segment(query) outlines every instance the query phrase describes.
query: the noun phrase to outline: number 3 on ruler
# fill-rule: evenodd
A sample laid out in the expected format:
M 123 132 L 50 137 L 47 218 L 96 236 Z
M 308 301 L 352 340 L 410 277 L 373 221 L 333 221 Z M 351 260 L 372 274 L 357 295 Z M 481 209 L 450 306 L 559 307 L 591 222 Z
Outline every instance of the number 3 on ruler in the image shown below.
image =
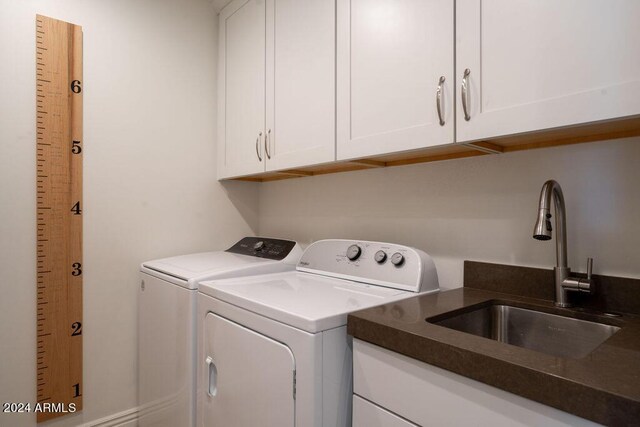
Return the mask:
M 71 272 L 72 276 L 79 276 L 82 274 L 82 270 L 81 267 L 82 267 L 81 263 L 77 262 L 76 262 L 72 264 L 73 271 Z

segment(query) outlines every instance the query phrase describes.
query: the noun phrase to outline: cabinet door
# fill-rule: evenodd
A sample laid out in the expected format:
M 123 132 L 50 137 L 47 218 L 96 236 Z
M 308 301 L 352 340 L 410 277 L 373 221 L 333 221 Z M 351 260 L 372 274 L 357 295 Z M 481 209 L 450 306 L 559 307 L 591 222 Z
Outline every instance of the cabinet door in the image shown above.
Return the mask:
M 636 0 L 525 0 L 515 2 L 511 0 L 458 0 L 456 8 L 457 62 L 456 74 L 460 84 L 465 70 L 469 69 L 468 81 L 469 121 L 465 120 L 460 90 L 457 102 L 457 141 L 465 142 L 505 135 L 590 122 L 625 116 L 640 114 L 640 56 L 637 51 L 640 40 L 640 3 Z
M 265 38 L 266 0 L 236 0 L 223 10 L 220 16 L 219 74 L 220 80 L 218 97 L 219 105 L 218 178 L 225 178 L 264 172 L 264 161 L 263 138 L 265 120 Z
M 579 426 L 584 427 L 600 426 L 590 421 L 494 387 L 408 357 L 354 338 L 353 347 L 353 365 L 354 393 L 366 400 L 420 426 L 455 426 L 528 427 L 532 426 L 559 427 Z M 360 416 L 367 415 L 354 405 L 354 427 L 362 427 L 356 423 Z M 390 427 L 395 425 L 381 424 L 385 427 Z M 366 426 L 377 426 L 373 423 Z
M 361 398 L 354 394 L 353 397 L 353 427 L 418 427 L 418 426 L 378 406 L 371 402 Z
M 408 150 L 449 143 L 454 141 L 454 45 L 454 0 L 338 0 L 337 27 L 337 156 L 339 160 Z M 441 87 L 443 126 L 439 121 L 436 94 L 441 77 L 445 77 Z
M 267 15 L 267 117 L 266 142 L 267 170 L 276 170 L 329 162 L 335 160 L 335 0 L 268 0 Z

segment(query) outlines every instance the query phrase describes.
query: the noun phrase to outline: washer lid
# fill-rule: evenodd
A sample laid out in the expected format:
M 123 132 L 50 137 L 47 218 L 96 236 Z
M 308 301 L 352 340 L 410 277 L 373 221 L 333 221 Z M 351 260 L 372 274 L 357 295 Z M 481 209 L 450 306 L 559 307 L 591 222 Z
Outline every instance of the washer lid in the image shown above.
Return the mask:
M 161 259 L 144 262 L 141 266 L 141 271 L 148 274 L 189 289 L 197 289 L 199 280 L 240 277 L 249 275 L 275 273 L 294 269 L 301 255 L 302 251 L 297 242 L 265 237 L 245 237 L 225 251 L 221 251 L 198 253 Z
M 346 325 L 347 315 L 351 312 L 414 296 L 415 293 L 346 280 L 326 277 L 314 274 L 301 272 L 286 272 L 281 273 L 241 278 L 200 282 L 199 292 L 291 326 L 313 333 Z
M 141 271 L 154 276 L 162 278 L 176 284 L 192 289 L 197 289 L 197 281 L 203 279 L 228 277 L 277 272 L 294 269 L 293 265 L 277 261 L 232 253 L 224 251 L 191 254 L 149 261 L 142 264 Z

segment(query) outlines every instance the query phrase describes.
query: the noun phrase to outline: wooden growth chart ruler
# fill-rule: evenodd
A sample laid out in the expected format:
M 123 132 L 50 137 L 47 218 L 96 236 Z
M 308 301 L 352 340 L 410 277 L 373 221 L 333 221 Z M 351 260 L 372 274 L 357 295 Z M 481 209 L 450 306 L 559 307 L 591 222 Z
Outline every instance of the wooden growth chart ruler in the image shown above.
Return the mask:
M 82 127 L 83 92 L 82 77 L 82 27 L 37 14 L 36 19 L 36 81 L 37 215 L 37 406 L 48 410 L 36 412 L 38 422 L 66 414 L 71 409 L 82 410 L 82 166 L 83 150 Z

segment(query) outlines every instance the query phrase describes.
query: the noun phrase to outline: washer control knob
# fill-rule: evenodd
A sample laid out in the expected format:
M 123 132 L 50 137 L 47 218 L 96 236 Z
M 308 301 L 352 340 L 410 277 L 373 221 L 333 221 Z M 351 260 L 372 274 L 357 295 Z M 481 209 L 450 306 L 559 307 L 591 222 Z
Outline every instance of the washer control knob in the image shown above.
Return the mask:
M 360 257 L 361 253 L 361 248 L 357 245 L 351 245 L 347 250 L 347 257 L 349 260 L 354 261 Z
M 387 255 L 384 251 L 380 250 L 376 252 L 374 257 L 375 261 L 379 264 L 383 264 L 386 260 L 387 259 Z
M 403 255 L 401 253 L 397 252 L 393 254 L 391 258 L 391 263 L 396 266 L 398 267 L 402 265 L 403 264 L 405 259 Z
M 253 249 L 257 251 L 261 251 L 265 247 L 265 243 L 263 241 L 259 241 L 254 244 Z

